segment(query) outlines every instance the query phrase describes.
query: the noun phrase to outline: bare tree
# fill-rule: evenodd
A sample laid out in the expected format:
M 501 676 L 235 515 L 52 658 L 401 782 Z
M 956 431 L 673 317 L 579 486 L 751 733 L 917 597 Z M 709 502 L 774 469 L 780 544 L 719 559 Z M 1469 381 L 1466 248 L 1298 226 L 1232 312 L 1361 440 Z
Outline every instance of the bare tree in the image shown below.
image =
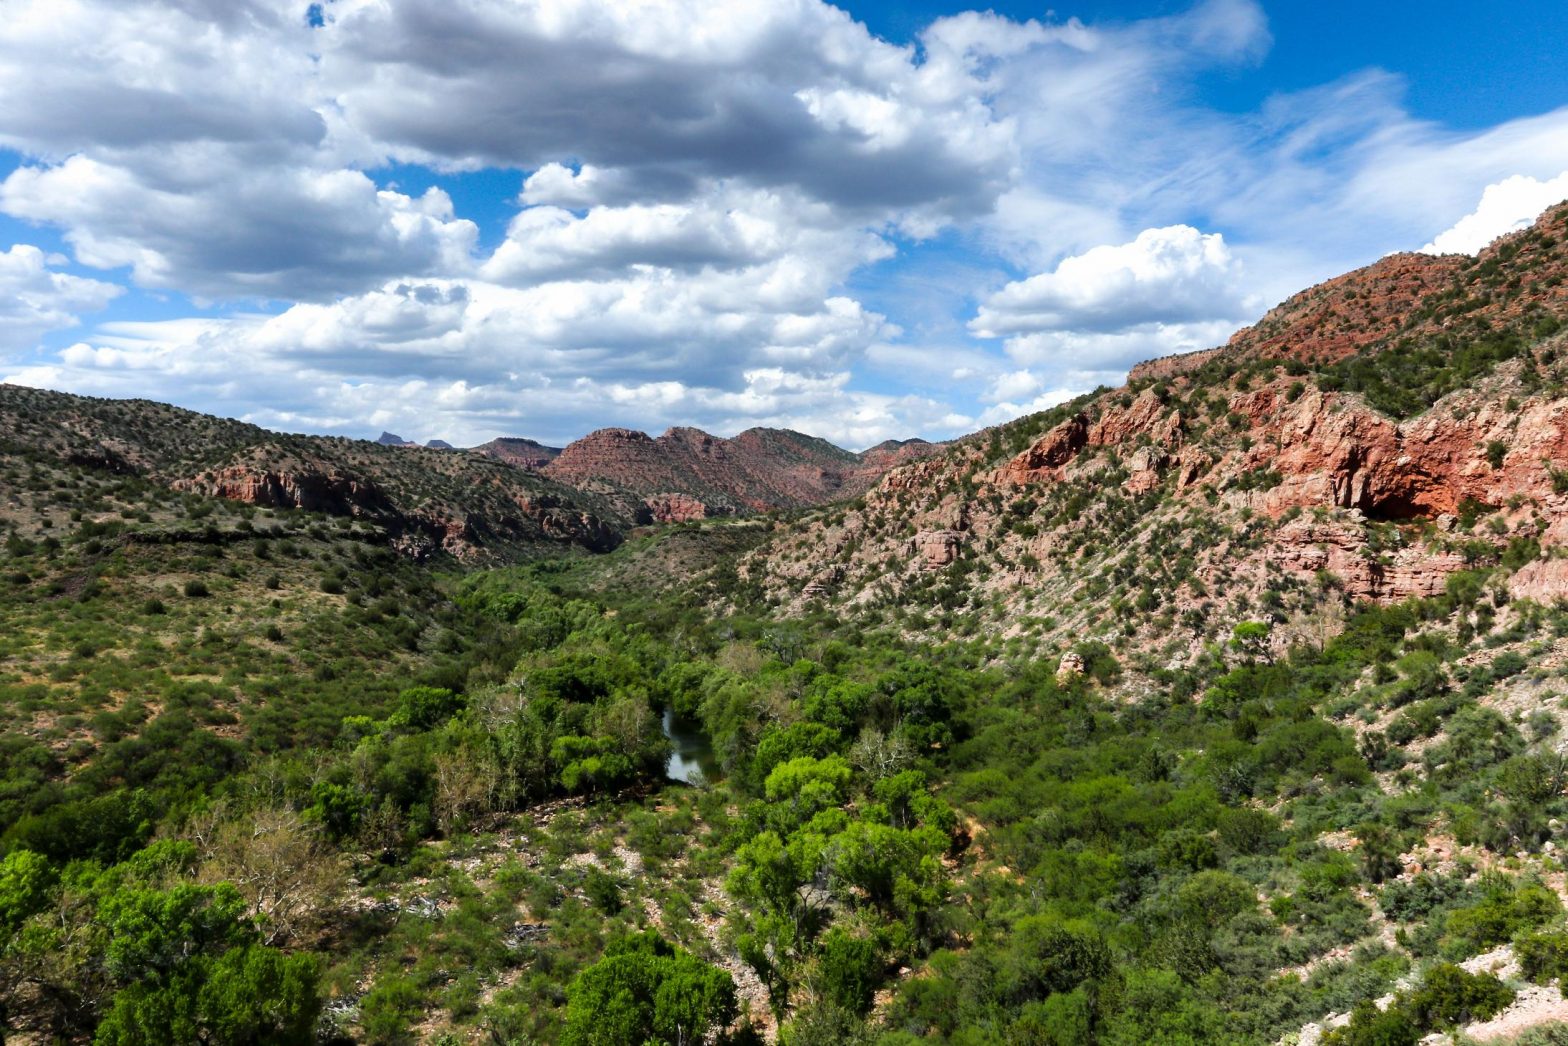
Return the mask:
M 198 873 L 203 882 L 231 882 L 247 900 L 267 945 L 299 937 L 318 914 L 333 902 L 345 880 L 340 858 L 322 836 L 320 827 L 287 806 L 267 806 L 230 818 L 221 807 L 193 820 L 187 831 L 203 859 Z
M 864 728 L 849 753 L 850 763 L 874 782 L 898 773 L 912 761 L 912 752 L 907 741 L 899 734 L 888 735 L 873 727 Z

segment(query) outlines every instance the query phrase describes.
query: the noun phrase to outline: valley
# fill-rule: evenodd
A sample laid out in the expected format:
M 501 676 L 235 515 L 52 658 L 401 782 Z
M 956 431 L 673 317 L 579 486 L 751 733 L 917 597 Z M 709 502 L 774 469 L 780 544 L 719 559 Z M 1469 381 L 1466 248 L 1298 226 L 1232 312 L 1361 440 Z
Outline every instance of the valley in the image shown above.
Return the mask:
M 519 437 L 465 450 L 283 434 L 165 406 L 0 386 L 0 1023 L 6 1043 L 455 1043 L 1164 1044 L 1561 1043 L 1568 1012 L 1568 753 L 1568 204 L 1473 256 L 1394 256 L 1293 297 L 1219 348 L 1135 367 L 1127 383 L 950 442 L 885 444 L 857 455 L 795 432 L 602 429 L 558 451 Z

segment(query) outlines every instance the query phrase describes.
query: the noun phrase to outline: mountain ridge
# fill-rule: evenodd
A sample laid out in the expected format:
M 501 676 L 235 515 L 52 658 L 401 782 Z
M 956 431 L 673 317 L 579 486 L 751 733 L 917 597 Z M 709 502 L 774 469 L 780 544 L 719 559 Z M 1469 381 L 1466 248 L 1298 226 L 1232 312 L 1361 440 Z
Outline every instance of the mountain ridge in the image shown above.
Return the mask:
M 457 450 L 436 439 L 422 446 L 387 431 L 374 441 L 283 433 L 150 401 L 95 398 L 0 384 L 0 424 L 9 434 L 2 443 L 16 453 L 43 453 L 71 465 L 145 476 L 176 492 L 218 497 L 270 508 L 302 509 L 364 519 L 386 528 L 398 550 L 419 559 L 440 551 L 464 560 L 506 560 L 559 544 L 599 553 L 613 548 L 637 525 L 805 508 L 861 493 L 890 466 L 940 447 L 916 439 L 884 444 L 861 455 L 791 430 L 753 428 L 725 440 L 692 427 L 673 427 L 657 438 L 627 429 L 602 429 L 561 449 L 509 436 L 468 450 Z
M 1394 255 L 1294 295 L 1223 346 L 1134 367 L 1127 384 L 970 436 L 931 458 L 891 469 L 860 501 L 815 514 L 743 558 L 740 572 L 770 601 L 802 614 L 816 608 L 878 621 L 904 615 L 916 633 L 960 627 L 1037 637 L 1058 650 L 1086 635 L 1160 637 L 1172 658 L 1194 657 L 1209 638 L 1263 608 L 1281 623 L 1306 620 L 1325 588 L 1385 602 L 1441 593 L 1454 573 L 1511 555 L 1525 568 L 1510 591 L 1546 601 L 1568 596 L 1568 577 L 1553 557 L 1568 541 L 1568 278 L 1568 204 L 1549 209 L 1533 227 L 1501 239 L 1475 257 Z

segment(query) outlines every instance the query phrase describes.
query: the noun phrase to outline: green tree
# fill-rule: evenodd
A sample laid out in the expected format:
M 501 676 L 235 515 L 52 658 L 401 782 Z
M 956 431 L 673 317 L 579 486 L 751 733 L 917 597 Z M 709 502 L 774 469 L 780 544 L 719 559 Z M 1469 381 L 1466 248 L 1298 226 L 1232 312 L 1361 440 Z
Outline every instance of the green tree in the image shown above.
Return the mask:
M 0 861 L 0 929 L 9 932 L 15 930 L 24 919 L 43 908 L 56 881 L 57 877 L 49 861 L 41 855 L 27 850 L 15 850 Z
M 876 986 L 880 979 L 883 964 L 875 941 L 868 937 L 855 935 L 836 927 L 822 937 L 821 945 L 820 970 L 822 993 L 834 1007 L 862 1017 L 869 1012 Z
M 567 990 L 566 1028 L 561 1040 L 565 1046 L 685 1046 L 703 1041 L 709 1030 L 726 1026 L 736 1015 L 735 987 L 728 973 L 668 943 L 650 931 L 626 937 L 608 946 L 604 957 L 578 974 Z

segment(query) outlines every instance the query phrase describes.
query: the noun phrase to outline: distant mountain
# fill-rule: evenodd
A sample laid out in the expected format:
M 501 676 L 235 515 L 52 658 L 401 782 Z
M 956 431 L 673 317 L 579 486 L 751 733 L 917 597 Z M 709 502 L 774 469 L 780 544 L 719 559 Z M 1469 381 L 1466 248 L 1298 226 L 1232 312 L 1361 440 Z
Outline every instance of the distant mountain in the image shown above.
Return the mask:
M 226 498 L 274 508 L 300 508 L 367 520 L 385 529 L 400 549 L 419 558 L 440 550 L 464 559 L 517 558 L 538 547 L 565 544 L 602 552 L 615 546 L 632 525 L 814 506 L 864 492 L 888 467 L 938 449 L 920 440 L 885 444 L 859 455 L 788 430 L 752 429 L 728 441 L 693 429 L 673 429 L 657 439 L 625 429 L 604 429 L 559 450 L 521 438 L 502 438 L 463 453 L 437 439 L 422 447 L 387 431 L 375 441 L 289 435 L 148 401 L 96 399 L 0 384 L 0 464 L 10 455 L 42 455 L 68 467 L 83 467 L 139 476 L 177 491 Z
M 538 470 L 562 453 L 560 448 L 546 446 L 530 439 L 514 437 L 500 437 L 471 450 L 523 468 Z
M 542 473 L 566 485 L 605 497 L 621 511 L 642 520 L 661 522 L 809 507 L 861 494 L 894 465 L 936 452 L 941 446 L 917 440 L 885 444 L 859 455 L 820 439 L 785 429 L 751 428 L 728 440 L 693 428 L 672 428 L 657 438 L 624 428 L 605 428 L 573 442 L 539 468 Z

